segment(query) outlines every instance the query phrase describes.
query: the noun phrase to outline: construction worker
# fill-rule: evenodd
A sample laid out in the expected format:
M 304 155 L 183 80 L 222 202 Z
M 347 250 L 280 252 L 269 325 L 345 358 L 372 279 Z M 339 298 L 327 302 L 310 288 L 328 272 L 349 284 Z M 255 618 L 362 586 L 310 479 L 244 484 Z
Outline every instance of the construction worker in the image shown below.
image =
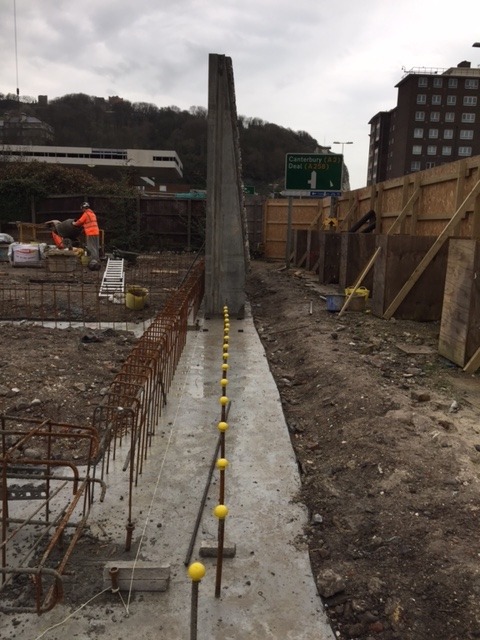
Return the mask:
M 72 223 L 74 226 L 83 228 L 86 240 L 86 248 L 90 257 L 89 268 L 92 269 L 96 269 L 100 268 L 99 255 L 99 229 L 96 216 L 90 207 L 89 202 L 84 202 L 81 206 L 82 215 Z

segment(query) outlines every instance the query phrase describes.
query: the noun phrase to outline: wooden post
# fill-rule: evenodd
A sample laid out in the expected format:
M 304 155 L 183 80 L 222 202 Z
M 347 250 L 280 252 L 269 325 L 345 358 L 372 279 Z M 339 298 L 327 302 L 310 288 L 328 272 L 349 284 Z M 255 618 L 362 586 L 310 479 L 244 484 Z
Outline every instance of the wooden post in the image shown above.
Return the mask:
M 402 184 L 402 212 L 404 211 L 407 204 L 409 200 L 408 191 L 409 193 L 409 175 L 404 176 Z M 404 216 L 401 226 L 400 232 L 405 234 L 405 225 L 406 219 Z
M 420 200 L 422 195 L 420 175 L 416 174 L 414 180 L 413 184 L 414 192 L 417 196 L 412 203 L 411 214 L 411 220 L 410 227 L 409 231 L 410 235 L 416 235 L 418 215 Z
M 420 192 L 419 188 L 414 190 L 412 195 L 404 206 L 401 212 L 394 221 L 391 227 L 386 233 L 386 235 L 392 235 L 396 230 L 403 222 L 409 210 L 410 205 L 414 203 L 418 199 Z
M 291 253 L 291 245 L 292 223 L 292 211 L 293 199 L 291 195 L 288 198 L 287 223 L 286 249 L 285 261 L 285 265 L 286 269 L 290 269 Z
M 465 190 L 466 174 L 467 167 L 465 158 L 459 162 L 456 186 L 455 201 L 455 206 L 457 210 L 459 206 L 460 207 Z M 460 229 L 461 220 L 458 220 L 458 222 L 455 226 L 454 230 L 452 231 L 452 235 L 459 235 Z

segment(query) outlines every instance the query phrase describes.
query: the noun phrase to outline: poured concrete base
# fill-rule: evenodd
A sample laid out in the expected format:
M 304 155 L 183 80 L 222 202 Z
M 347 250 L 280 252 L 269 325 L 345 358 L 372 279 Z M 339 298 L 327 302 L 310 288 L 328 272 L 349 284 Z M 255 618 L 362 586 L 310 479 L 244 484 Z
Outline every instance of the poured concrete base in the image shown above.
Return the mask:
M 295 500 L 300 484 L 295 460 L 278 393 L 248 309 L 244 320 L 230 319 L 229 363 L 227 395 L 230 399 L 225 457 L 230 461 L 226 471 L 225 502 L 229 510 L 225 523 L 225 539 L 229 546 L 235 545 L 235 557 L 223 559 L 220 598 L 216 598 L 216 557 L 202 557 L 201 546 L 217 543 L 218 521 L 212 512 L 218 501 L 218 470 L 214 472 L 191 556 L 187 557 L 218 438 L 222 369 L 223 317 L 202 322 L 198 331 L 188 333 L 188 341 L 134 496 L 133 513 L 135 524 L 133 543 L 137 561 L 149 566 L 170 567 L 168 586 L 165 592 L 131 592 L 91 594 L 93 600 L 72 615 L 74 609 L 63 605 L 40 617 L 23 614 L 16 615 L 15 640 L 32 640 L 51 627 L 44 637 L 51 640 L 99 638 L 111 640 L 138 638 L 145 640 L 185 640 L 191 637 L 190 619 L 192 587 L 185 562 L 202 561 L 207 571 L 198 588 L 198 638 L 208 640 L 268 640 L 334 640 L 311 574 L 306 544 L 301 541 L 307 513 Z M 120 451 L 106 479 L 108 487 L 104 503 L 95 502 L 88 522 L 99 540 L 124 542 L 127 517 L 127 477 L 122 469 L 127 451 Z M 12 631 L 12 620 L 5 615 L 0 622 L 0 636 Z

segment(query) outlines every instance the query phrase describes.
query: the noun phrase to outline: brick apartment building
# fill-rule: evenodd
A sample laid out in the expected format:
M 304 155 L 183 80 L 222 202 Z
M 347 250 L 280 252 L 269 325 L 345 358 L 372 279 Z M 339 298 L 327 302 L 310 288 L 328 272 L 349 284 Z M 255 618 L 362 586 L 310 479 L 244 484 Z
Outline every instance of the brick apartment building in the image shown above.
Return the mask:
M 378 112 L 370 121 L 370 140 L 367 181 L 369 185 L 475 155 L 480 155 L 480 68 L 471 68 L 470 62 L 465 61 L 452 68 L 446 69 L 416 68 L 407 71 L 396 87 L 398 91 L 397 106 L 389 111 Z

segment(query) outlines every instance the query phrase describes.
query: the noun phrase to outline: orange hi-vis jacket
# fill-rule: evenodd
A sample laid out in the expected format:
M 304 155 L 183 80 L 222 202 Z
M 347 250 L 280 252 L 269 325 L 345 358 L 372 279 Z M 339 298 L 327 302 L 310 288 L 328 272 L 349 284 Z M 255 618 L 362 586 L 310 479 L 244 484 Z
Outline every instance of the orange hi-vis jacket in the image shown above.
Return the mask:
M 99 229 L 96 217 L 94 213 L 91 209 L 86 209 L 78 220 L 75 222 L 75 226 L 83 226 L 83 230 L 86 236 L 99 236 Z

